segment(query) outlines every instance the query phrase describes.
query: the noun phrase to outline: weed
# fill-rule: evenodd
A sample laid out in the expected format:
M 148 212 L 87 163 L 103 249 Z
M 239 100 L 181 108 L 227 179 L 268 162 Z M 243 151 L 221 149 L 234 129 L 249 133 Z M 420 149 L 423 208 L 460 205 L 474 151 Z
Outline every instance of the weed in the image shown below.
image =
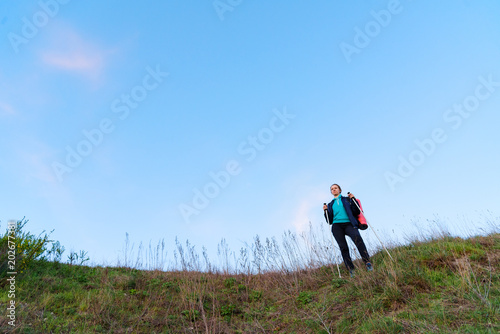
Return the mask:
M 251 302 L 256 302 L 260 300 L 261 300 L 263 293 L 260 291 L 252 290 L 250 293 L 249 297 Z
M 220 312 L 222 316 L 232 316 L 235 312 L 237 309 L 236 305 L 230 304 L 228 305 L 223 305 Z
M 308 291 L 302 291 L 304 292 L 300 292 L 298 297 L 296 299 L 297 302 L 303 305 L 306 305 L 313 301 L 313 299 L 316 293 Z
M 236 282 L 236 278 L 232 277 L 228 277 L 230 278 L 225 279 L 224 284 L 226 288 L 231 288 Z

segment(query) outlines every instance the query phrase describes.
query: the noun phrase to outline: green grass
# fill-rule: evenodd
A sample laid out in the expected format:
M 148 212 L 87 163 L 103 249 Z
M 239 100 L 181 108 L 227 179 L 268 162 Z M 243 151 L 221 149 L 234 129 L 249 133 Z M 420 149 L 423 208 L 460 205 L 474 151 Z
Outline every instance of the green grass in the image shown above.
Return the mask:
M 232 275 L 183 271 L 167 272 L 108 267 L 92 267 L 39 260 L 33 261 L 25 274 L 18 276 L 16 299 L 17 328 L 12 329 L 3 315 L 0 319 L 0 331 L 10 333 L 496 333 L 500 331 L 500 233 L 466 239 L 448 237 L 412 243 L 390 249 L 394 263 L 382 251 L 372 256 L 373 272 L 366 272 L 360 264 L 355 278 L 350 278 L 346 270 L 342 268 L 342 278 L 330 267 L 311 268 L 295 272 L 270 272 L 252 275 Z M 7 287 L 3 286 L 0 301 L 0 308 L 5 310 L 9 300 L 6 295 Z

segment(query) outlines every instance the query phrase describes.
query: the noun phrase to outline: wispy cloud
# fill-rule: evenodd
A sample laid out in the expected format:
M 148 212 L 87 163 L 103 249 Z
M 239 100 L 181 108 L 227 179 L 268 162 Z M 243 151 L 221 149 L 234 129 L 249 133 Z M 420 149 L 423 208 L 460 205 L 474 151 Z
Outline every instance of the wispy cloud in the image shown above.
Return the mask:
M 10 104 L 0 101 L 0 115 L 13 115 L 17 114 L 15 110 Z
M 70 222 L 75 216 L 76 208 L 74 197 L 70 188 L 66 185 L 59 183 L 52 170 L 50 164 L 53 160 L 57 151 L 42 141 L 32 137 L 16 142 L 11 148 L 11 158 L 7 160 L 8 164 L 8 173 L 12 178 L 14 186 L 28 187 L 31 191 L 31 195 L 41 199 L 45 204 L 61 222 Z
M 293 219 L 292 223 L 298 233 L 304 232 L 309 229 L 309 222 L 311 222 L 311 217 L 317 217 L 319 211 L 321 215 L 322 205 L 325 199 L 325 191 L 311 189 L 309 192 L 303 193 L 304 197 L 300 200 L 295 210 L 293 215 Z
M 91 73 L 95 75 L 99 74 L 103 66 L 103 61 L 102 57 L 98 54 L 93 54 L 86 51 L 83 52 L 79 50 L 73 50 L 63 53 L 48 53 L 44 54 L 44 62 L 49 65 L 51 65 L 60 69 L 79 72 L 83 73 Z
M 102 77 L 106 62 L 106 58 L 110 53 L 97 45 L 97 43 L 87 40 L 78 33 L 73 28 L 64 27 L 64 29 L 58 29 L 52 32 L 49 43 L 47 43 L 48 47 L 41 51 L 41 57 L 43 64 L 51 68 L 68 72 L 83 76 L 93 81 L 98 81 Z
M 25 181 L 29 182 L 34 180 L 43 182 L 45 184 L 56 184 L 57 182 L 53 172 L 50 167 L 49 161 L 55 156 L 55 151 L 39 141 L 30 140 L 30 145 L 26 147 L 26 143 L 22 144 L 23 148 L 19 147 L 16 148 L 18 160 L 23 169 L 22 174 L 24 175 Z

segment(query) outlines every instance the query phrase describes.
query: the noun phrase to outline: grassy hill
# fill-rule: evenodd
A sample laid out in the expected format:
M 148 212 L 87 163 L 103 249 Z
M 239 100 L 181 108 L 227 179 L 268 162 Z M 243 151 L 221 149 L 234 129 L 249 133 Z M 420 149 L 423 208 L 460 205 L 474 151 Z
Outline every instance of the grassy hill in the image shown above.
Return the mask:
M 16 281 L 16 327 L 9 326 L 5 311 L 9 302 L 8 287 L 3 279 L 1 299 L 0 331 L 7 333 L 496 333 L 500 332 L 500 233 L 466 239 L 446 236 L 435 239 L 422 240 L 389 249 L 394 261 L 381 251 L 373 255 L 374 272 L 368 272 L 360 268 L 353 279 L 341 265 L 342 279 L 334 265 L 316 267 L 311 266 L 298 270 L 285 269 L 257 274 L 230 274 L 187 271 L 166 272 L 107 267 L 92 267 L 41 260 L 34 261 Z

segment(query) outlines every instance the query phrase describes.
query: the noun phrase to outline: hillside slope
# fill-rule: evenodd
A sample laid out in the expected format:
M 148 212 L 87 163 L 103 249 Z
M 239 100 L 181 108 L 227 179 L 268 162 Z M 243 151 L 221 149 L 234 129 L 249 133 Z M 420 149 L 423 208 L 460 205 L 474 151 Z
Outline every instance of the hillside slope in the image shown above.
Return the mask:
M 0 320 L 0 331 L 10 333 L 496 333 L 500 332 L 500 233 L 466 239 L 445 237 L 424 242 L 420 241 L 390 249 L 394 262 L 381 251 L 372 257 L 375 270 L 371 273 L 359 268 L 355 278 L 350 278 L 341 266 L 343 278 L 339 278 L 336 266 L 244 275 L 226 275 L 219 273 L 142 271 L 126 268 L 74 266 L 37 260 L 23 276 L 18 277 L 16 296 L 16 327 L 9 326 L 7 317 L 2 313 Z M 1 309 L 5 311 L 9 301 L 7 295 L 8 287 L 4 285 L 0 302 Z

